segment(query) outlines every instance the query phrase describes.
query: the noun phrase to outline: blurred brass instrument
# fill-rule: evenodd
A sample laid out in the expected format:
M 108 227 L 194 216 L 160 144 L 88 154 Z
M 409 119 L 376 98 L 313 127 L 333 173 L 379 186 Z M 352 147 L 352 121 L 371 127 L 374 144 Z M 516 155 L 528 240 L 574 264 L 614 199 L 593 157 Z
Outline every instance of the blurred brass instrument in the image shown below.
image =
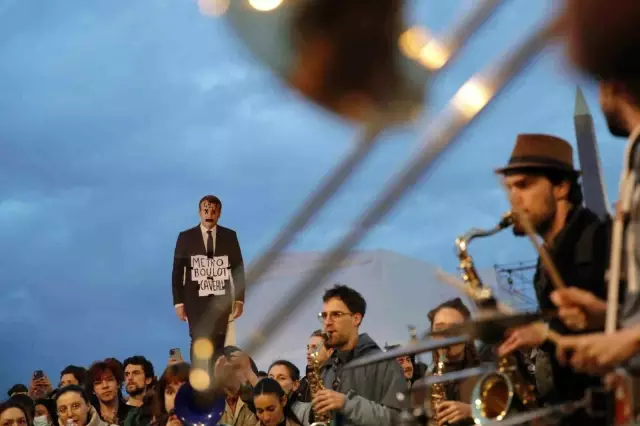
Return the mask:
M 437 408 L 438 404 L 446 400 L 447 383 L 445 382 L 432 384 L 430 390 L 430 397 L 431 419 L 437 424 L 438 419 L 437 412 Z M 446 373 L 447 362 L 446 351 L 442 351 L 442 353 L 439 357 L 434 369 L 433 376 L 441 376 Z
M 275 9 L 265 12 L 251 7 L 242 1 L 231 1 L 227 15 L 240 36 L 253 52 L 292 88 L 321 107 L 349 120 L 364 123 L 383 118 L 388 125 L 416 119 L 421 112 L 429 70 L 401 53 L 398 41 L 406 29 L 403 17 L 405 0 L 361 0 L 285 1 Z
M 322 373 L 321 369 L 322 365 L 318 359 L 319 352 L 322 348 L 320 345 L 311 355 L 312 361 L 312 365 L 308 375 L 308 378 L 311 395 L 311 399 L 315 398 L 317 392 L 325 388 L 322 377 Z M 331 423 L 332 417 L 330 412 L 319 414 L 314 411 L 313 413 L 314 417 L 314 422 L 310 426 L 327 426 Z M 323 336 L 325 341 L 327 340 L 328 336 Z
M 501 420 L 509 413 L 512 408 L 521 409 L 529 409 L 537 406 L 537 398 L 534 385 L 530 384 L 521 371 L 519 365 L 519 361 L 515 353 L 504 357 L 500 357 L 497 362 L 497 371 L 485 374 L 477 383 L 472 393 L 472 412 L 476 424 L 481 425 L 491 421 Z M 476 302 L 481 309 L 495 309 L 496 302 L 489 288 L 484 286 L 468 250 L 468 244 L 472 239 L 492 236 L 514 224 L 514 216 L 512 212 L 506 212 L 496 226 L 488 230 L 475 228 L 457 239 L 455 243 L 462 273 L 462 277 L 466 284 L 470 286 L 477 298 Z

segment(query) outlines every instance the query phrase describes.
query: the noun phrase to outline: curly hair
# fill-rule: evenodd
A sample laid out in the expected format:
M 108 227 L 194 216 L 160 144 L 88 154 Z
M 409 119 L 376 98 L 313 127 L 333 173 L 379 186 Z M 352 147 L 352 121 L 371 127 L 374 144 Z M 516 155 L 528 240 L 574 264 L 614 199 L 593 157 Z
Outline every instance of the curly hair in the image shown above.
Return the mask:
M 94 382 L 98 380 L 103 374 L 110 372 L 114 377 L 119 386 L 124 382 L 124 370 L 121 363 L 113 358 L 108 358 L 103 361 L 94 362 L 87 371 L 86 384 L 88 393 L 92 393 Z

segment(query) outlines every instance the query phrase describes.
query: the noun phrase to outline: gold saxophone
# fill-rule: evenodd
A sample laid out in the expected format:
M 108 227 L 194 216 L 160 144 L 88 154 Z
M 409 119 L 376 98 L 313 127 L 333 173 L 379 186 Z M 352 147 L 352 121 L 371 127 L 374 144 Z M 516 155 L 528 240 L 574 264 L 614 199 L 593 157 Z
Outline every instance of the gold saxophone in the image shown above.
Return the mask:
M 526 380 L 519 368 L 516 356 L 512 354 L 498 359 L 496 371 L 485 375 L 478 381 L 473 391 L 472 402 L 473 416 L 476 424 L 481 425 L 493 420 L 502 420 L 513 407 L 518 406 L 524 410 L 537 406 L 537 399 L 534 386 Z M 495 307 L 496 303 L 489 288 L 484 286 L 474 265 L 473 260 L 468 251 L 468 244 L 474 238 L 491 236 L 513 225 L 514 221 L 514 216 L 512 212 L 507 212 L 493 229 L 486 230 L 474 228 L 466 234 L 456 239 L 456 247 L 463 279 L 476 295 L 475 300 L 483 307 Z
M 437 424 L 438 420 L 437 415 L 437 407 L 439 403 L 446 400 L 446 385 L 448 384 L 444 383 L 436 383 L 431 385 L 430 390 L 431 419 L 432 419 L 434 424 Z M 447 361 L 445 351 L 440 356 L 432 374 L 434 376 L 442 376 L 446 371 L 446 365 Z
M 322 364 L 318 359 L 319 353 L 322 348 L 320 345 L 311 355 L 312 363 L 308 376 L 308 381 L 311 394 L 311 400 L 313 400 L 318 391 L 325 389 L 324 383 L 323 383 L 321 370 Z M 332 419 L 331 413 L 328 412 L 323 414 L 319 414 L 314 411 L 314 422 L 310 426 L 329 426 Z M 325 342 L 328 336 L 323 335 Z
M 458 237 L 455 242 L 457 256 L 459 259 L 459 267 L 462 272 L 462 277 L 465 283 L 472 289 L 475 294 L 474 299 L 481 304 L 494 302 L 490 289 L 483 286 L 481 279 L 474 265 L 472 257 L 468 252 L 468 246 L 472 239 L 487 237 L 491 236 L 507 228 L 513 224 L 514 220 L 514 216 L 511 212 L 507 212 L 503 216 L 498 224 L 494 228 L 487 230 L 474 228 L 462 236 Z

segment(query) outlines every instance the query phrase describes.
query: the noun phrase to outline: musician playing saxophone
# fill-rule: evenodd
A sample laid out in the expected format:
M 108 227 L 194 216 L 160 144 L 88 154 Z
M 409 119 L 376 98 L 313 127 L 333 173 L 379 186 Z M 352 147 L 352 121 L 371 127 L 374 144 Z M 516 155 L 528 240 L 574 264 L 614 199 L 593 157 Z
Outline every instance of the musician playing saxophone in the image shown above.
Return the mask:
M 445 401 L 436 403 L 436 425 L 449 425 L 464 426 L 474 424 L 470 402 L 474 382 L 468 381 L 464 382 L 447 383 L 445 386 L 446 392 Z M 473 341 L 432 352 L 433 367 L 429 373 L 433 375 L 442 356 L 446 356 L 445 368 L 447 373 L 477 366 L 481 363 L 475 345 Z M 433 309 L 428 314 L 432 331 L 441 331 L 462 323 L 470 318 L 470 312 L 459 297 L 444 302 Z
M 322 330 L 318 329 L 318 330 L 313 331 L 308 341 L 306 349 L 307 357 L 307 365 L 305 371 L 305 376 L 300 381 L 298 389 L 298 400 L 304 402 L 311 402 L 312 397 L 309 385 L 309 381 L 308 377 L 313 369 L 314 362 L 318 362 L 323 365 L 330 357 L 332 350 L 325 348 L 325 336 Z
M 608 229 L 594 213 L 582 206 L 583 201 L 582 190 L 579 180 L 580 173 L 573 167 L 573 151 L 569 143 L 557 137 L 539 134 L 523 134 L 518 137 L 508 165 L 496 171 L 503 176 L 512 207 L 525 215 L 543 241 L 562 278 L 567 285 L 580 287 L 600 297 L 604 297 L 606 290 L 604 279 L 608 255 Z M 556 356 L 554 345 L 547 339 L 550 331 L 559 334 L 568 334 L 572 332 L 560 319 L 554 318 L 548 324 L 536 323 L 509 331 L 498 351 L 498 355 L 505 355 L 517 349 L 538 348 L 536 359 L 536 384 L 542 403 L 558 403 L 582 398 L 586 388 L 599 385 L 600 379 L 577 373 L 573 369 L 560 365 Z M 550 297 L 554 287 L 543 265 L 539 260 L 533 283 L 539 307 L 542 311 L 555 309 Z M 569 424 L 588 425 L 591 421 L 584 412 L 580 412 L 564 420 Z M 525 235 L 522 223 L 516 218 L 513 230 L 516 237 Z
M 394 359 L 345 370 L 344 366 L 352 360 L 381 351 L 380 347 L 365 333 L 360 334 L 359 329 L 366 311 L 366 302 L 362 295 L 354 289 L 341 285 L 337 285 L 324 293 L 322 312 L 318 315 L 328 336 L 325 344 L 328 349 L 335 349 L 323 367 L 323 381 L 325 389 L 319 390 L 312 401 L 313 411 L 319 414 L 329 412 L 338 424 L 359 426 L 373 425 L 392 426 L 397 418 L 401 407 L 396 395 L 408 389 L 402 370 Z

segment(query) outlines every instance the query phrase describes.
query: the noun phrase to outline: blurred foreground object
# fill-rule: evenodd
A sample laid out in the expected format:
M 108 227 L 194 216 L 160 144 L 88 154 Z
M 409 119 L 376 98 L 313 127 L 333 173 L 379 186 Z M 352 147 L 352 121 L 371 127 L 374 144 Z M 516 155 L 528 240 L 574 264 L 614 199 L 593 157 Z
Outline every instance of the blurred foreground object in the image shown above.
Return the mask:
M 400 47 L 401 36 L 405 30 L 402 17 L 404 8 L 404 0 L 309 0 L 285 1 L 269 11 L 263 11 L 242 0 L 231 1 L 228 16 L 235 30 L 255 55 L 279 76 L 310 100 L 348 120 L 363 122 L 382 116 L 386 122 L 400 122 L 417 118 L 421 110 L 429 70 L 402 54 Z
M 573 63 L 581 69 L 597 77 L 608 79 L 617 79 L 636 74 L 640 71 L 640 56 L 637 49 L 640 44 L 640 0 L 566 0 L 564 14 L 562 18 L 564 32 L 567 38 L 569 56 Z

